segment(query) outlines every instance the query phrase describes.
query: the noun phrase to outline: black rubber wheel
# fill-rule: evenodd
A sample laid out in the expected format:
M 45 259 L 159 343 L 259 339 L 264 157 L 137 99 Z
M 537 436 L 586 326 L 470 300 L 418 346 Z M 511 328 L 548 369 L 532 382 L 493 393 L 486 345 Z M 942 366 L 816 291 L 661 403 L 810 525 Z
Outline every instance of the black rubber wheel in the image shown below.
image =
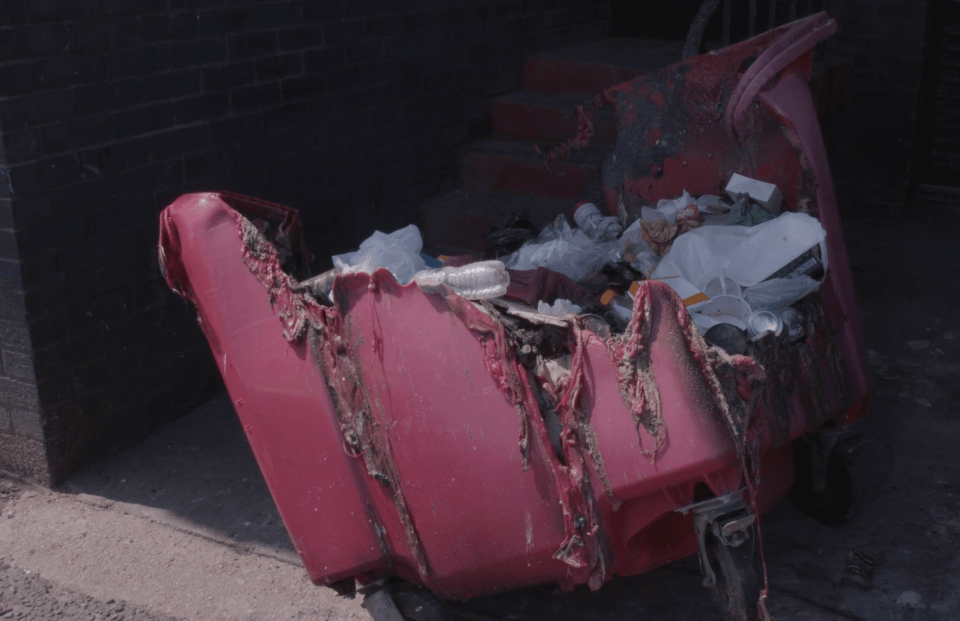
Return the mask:
M 391 592 L 391 597 L 405 619 L 409 621 L 453 621 L 460 618 L 453 615 L 444 603 L 428 590 L 424 588 L 406 584 L 398 587 Z
M 856 506 L 857 496 L 857 483 L 852 466 L 852 457 L 846 455 L 844 445 L 840 443 L 830 452 L 825 465 L 825 486 L 820 492 L 813 489 L 812 451 L 808 443 L 802 440 L 795 447 L 795 481 L 791 493 L 794 500 L 802 510 L 821 523 L 834 526 L 842 524 L 849 520 Z
M 760 621 L 757 606 L 760 595 L 760 586 L 757 580 L 753 565 L 754 537 L 751 537 L 736 547 L 728 547 L 712 536 L 708 536 L 706 544 L 709 561 L 716 576 L 717 584 L 710 589 L 711 599 L 725 621 Z

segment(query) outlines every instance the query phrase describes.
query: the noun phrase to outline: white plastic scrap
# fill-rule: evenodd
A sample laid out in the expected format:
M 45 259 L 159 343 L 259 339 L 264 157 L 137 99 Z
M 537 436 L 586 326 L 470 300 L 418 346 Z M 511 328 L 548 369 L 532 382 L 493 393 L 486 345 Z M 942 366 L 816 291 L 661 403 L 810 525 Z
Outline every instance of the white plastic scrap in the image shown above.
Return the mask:
M 387 268 L 401 284 L 408 284 L 413 278 L 415 273 L 426 268 L 425 260 L 420 256 L 423 244 L 419 228 L 415 225 L 411 225 L 388 234 L 377 231 L 362 243 L 356 252 L 332 256 L 334 266 L 343 273 L 365 272 L 370 274 L 380 268 Z
M 569 300 L 560 298 L 555 300 L 553 304 L 546 303 L 542 300 L 538 302 L 538 312 L 542 314 L 558 317 L 563 317 L 572 314 L 579 314 L 582 310 L 580 306 L 573 303 Z
M 673 199 L 663 199 L 659 200 L 655 210 L 647 207 L 642 209 L 642 218 L 646 220 L 658 219 L 662 216 L 667 220 L 670 225 L 675 225 L 678 213 L 693 203 L 697 202 L 684 188 L 683 193 L 680 197 Z
M 702 195 L 695 200 L 701 213 L 718 214 L 727 214 L 730 210 L 730 205 L 721 200 L 720 197 L 712 195 Z

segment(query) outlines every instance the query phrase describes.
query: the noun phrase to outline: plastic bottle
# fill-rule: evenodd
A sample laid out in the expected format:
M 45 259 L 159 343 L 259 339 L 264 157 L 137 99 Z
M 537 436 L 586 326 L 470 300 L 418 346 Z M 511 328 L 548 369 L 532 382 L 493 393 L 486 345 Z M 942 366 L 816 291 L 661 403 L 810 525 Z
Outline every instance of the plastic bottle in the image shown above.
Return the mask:
M 609 314 L 619 331 L 622 332 L 629 323 L 632 317 L 633 305 L 631 298 L 624 294 L 618 294 L 612 289 L 608 289 L 601 295 L 600 300 L 601 304 L 609 310 Z
M 612 241 L 617 239 L 623 231 L 618 218 L 610 216 L 605 217 L 593 202 L 581 202 L 574 207 L 573 218 L 578 227 L 582 230 L 592 239 L 596 241 Z
M 484 299 L 500 297 L 505 294 L 510 281 L 509 276 L 502 261 L 494 260 L 471 263 L 460 267 L 448 267 L 430 270 L 423 270 L 415 274 L 414 279 L 419 286 L 434 287 L 444 284 L 448 285 L 460 296 L 469 299 Z

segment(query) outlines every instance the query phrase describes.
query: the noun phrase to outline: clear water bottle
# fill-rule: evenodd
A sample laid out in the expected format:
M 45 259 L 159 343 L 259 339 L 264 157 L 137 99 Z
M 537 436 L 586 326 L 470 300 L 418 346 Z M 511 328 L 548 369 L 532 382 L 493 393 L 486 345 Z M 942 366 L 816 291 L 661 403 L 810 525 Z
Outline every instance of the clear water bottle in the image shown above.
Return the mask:
M 511 280 L 502 261 L 495 260 L 471 263 L 460 267 L 448 267 L 417 272 L 414 278 L 418 285 L 426 287 L 434 287 L 444 284 L 449 286 L 460 296 L 469 299 L 486 299 L 504 296 Z
M 619 332 L 624 331 L 632 318 L 633 308 L 632 300 L 626 294 L 617 294 L 614 290 L 610 289 L 601 294 L 600 303 L 608 310 L 608 314 L 617 328 Z
M 592 239 L 596 241 L 614 241 L 622 234 L 623 230 L 618 218 L 610 216 L 605 217 L 593 202 L 581 202 L 574 207 L 573 217 L 578 227 L 582 230 Z

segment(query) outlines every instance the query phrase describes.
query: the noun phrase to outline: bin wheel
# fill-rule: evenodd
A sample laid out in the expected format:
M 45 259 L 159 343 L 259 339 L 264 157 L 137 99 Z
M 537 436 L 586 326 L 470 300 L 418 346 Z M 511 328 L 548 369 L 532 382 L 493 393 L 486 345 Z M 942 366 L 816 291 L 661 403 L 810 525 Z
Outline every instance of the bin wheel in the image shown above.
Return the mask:
M 404 618 L 409 621 L 453 621 L 455 617 L 449 612 L 446 605 L 427 589 L 407 584 L 391 593 L 393 599 Z
M 795 462 L 795 481 L 791 494 L 794 500 L 801 509 L 816 520 L 824 524 L 833 526 L 845 523 L 854 512 L 858 495 L 858 486 L 852 463 L 854 456 L 844 443 L 838 443 L 829 453 L 822 466 L 823 489 L 816 490 L 813 483 L 814 477 L 814 454 L 810 443 L 802 442 L 797 448 Z
M 754 547 L 751 538 L 736 547 L 725 546 L 717 537 L 708 536 L 706 543 L 706 553 L 716 577 L 716 585 L 710 588 L 711 599 L 725 621 L 760 621 L 757 606 L 760 595 L 760 587 L 757 581 L 752 560 Z
M 374 621 L 454 621 L 455 617 L 448 611 L 446 606 L 427 589 L 404 582 L 395 582 L 369 593 L 365 595 L 363 605 Z

